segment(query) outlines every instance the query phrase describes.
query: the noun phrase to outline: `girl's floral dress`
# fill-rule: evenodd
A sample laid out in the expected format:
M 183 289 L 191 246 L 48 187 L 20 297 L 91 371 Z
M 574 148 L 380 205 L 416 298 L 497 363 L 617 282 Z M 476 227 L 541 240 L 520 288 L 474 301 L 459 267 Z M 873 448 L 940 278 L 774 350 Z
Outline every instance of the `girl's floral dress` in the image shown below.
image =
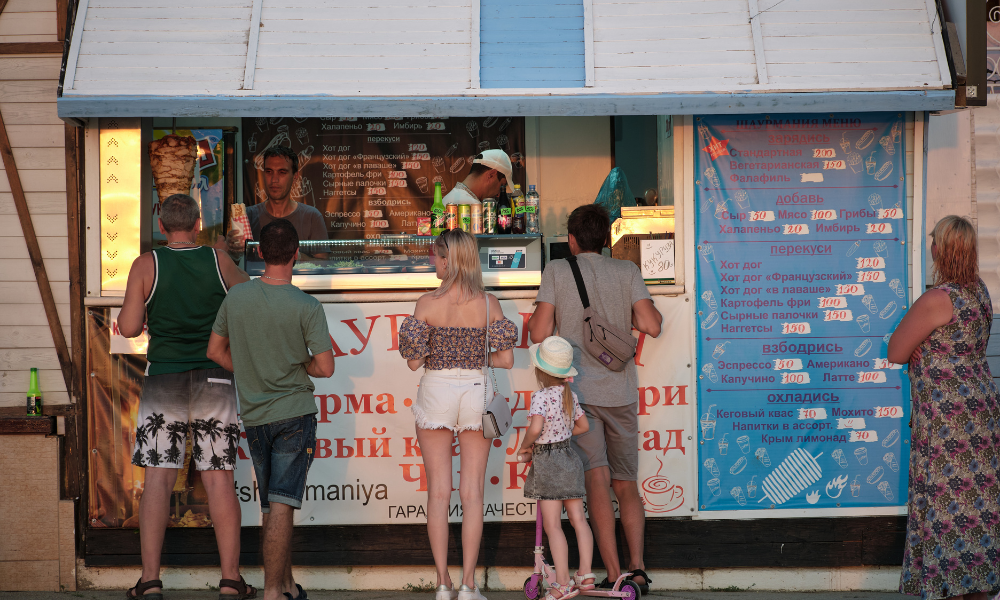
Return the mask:
M 980 280 L 977 285 L 963 287 L 951 284 L 936 286 L 949 294 L 955 314 L 949 323 L 936 329 L 922 345 L 922 360 L 910 370 L 912 407 L 908 521 L 900 587 L 900 592 L 930 600 L 979 592 L 996 593 L 1000 588 L 1000 484 L 997 477 L 1000 452 L 1000 410 L 997 387 L 994 383 L 985 356 L 992 319 L 991 302 L 985 284 Z

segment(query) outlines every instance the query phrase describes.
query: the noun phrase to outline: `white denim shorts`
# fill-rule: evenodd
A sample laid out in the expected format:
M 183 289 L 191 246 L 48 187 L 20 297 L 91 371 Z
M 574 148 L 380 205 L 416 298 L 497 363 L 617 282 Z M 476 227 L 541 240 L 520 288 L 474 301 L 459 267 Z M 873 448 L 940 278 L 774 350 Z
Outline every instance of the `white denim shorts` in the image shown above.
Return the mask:
M 456 433 L 469 430 L 481 430 L 486 401 L 484 390 L 486 378 L 481 370 L 453 368 L 438 370 L 425 370 L 421 378 L 416 400 L 412 405 L 412 409 L 417 427 L 423 429 L 449 429 Z

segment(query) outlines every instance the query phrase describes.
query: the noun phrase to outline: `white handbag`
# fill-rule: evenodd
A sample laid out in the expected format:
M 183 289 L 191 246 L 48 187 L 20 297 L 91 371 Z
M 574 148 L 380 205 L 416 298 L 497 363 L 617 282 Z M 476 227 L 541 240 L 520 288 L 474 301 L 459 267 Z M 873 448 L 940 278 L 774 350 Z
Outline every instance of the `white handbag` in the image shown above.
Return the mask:
M 512 414 L 505 396 L 499 393 L 493 369 L 489 365 L 490 350 L 489 337 L 490 320 L 489 315 L 489 295 L 484 293 L 486 300 L 486 322 L 484 368 L 484 376 L 492 382 L 493 396 L 490 401 L 489 396 L 489 386 L 484 385 L 484 402 L 485 408 L 482 418 L 482 425 L 484 438 L 488 439 L 504 437 L 512 424 Z

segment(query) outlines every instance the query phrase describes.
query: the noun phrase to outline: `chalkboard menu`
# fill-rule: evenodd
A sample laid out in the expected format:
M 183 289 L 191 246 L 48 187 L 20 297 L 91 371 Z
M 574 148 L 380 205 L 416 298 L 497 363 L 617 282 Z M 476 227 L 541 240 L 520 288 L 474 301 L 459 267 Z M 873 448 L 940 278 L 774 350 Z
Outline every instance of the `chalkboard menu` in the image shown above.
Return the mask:
M 299 158 L 299 172 L 291 194 L 294 200 L 317 208 L 323 214 L 331 239 L 373 239 L 389 234 L 417 234 L 417 217 L 429 217 L 435 182 L 441 182 L 445 194 L 468 175 L 475 155 L 487 149 L 503 149 L 512 159 L 514 183 L 525 184 L 524 117 L 333 118 L 258 118 L 243 119 L 244 201 L 248 206 L 266 200 L 263 179 L 263 153 L 268 147 L 282 145 L 297 151 Z
M 908 307 L 904 116 L 895 112 L 858 114 L 715 116 L 697 118 L 695 148 L 700 442 L 699 447 L 700 503 L 705 510 L 752 510 L 778 508 L 835 508 L 905 504 L 909 453 L 909 384 L 903 366 L 887 361 L 887 340 Z

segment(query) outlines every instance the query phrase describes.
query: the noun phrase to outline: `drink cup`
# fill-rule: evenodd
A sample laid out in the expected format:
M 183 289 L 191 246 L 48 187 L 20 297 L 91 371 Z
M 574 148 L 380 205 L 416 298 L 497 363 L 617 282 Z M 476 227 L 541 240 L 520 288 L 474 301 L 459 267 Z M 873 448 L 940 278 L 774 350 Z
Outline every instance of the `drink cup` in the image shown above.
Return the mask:
M 420 192 L 425 194 L 429 191 L 428 181 L 426 177 L 419 177 L 416 179 L 416 183 Z
M 752 499 L 756 497 L 757 490 L 757 486 L 754 482 L 755 476 L 750 479 L 747 485 L 747 496 Z
M 861 315 L 855 320 L 863 332 L 867 334 L 870 330 L 870 319 L 868 315 Z
M 748 454 L 750 447 L 750 438 L 744 435 L 737 438 L 737 442 L 743 454 Z
M 718 443 L 719 451 L 720 455 L 727 456 L 729 443 L 726 439 L 727 432 L 723 437 Z
M 863 447 L 855 449 L 854 453 L 860 465 L 865 466 L 868 462 L 867 449 Z
M 713 495 L 717 497 L 721 495 L 721 487 L 719 478 L 715 478 L 707 481 L 707 484 Z
M 855 479 L 851 483 L 851 489 L 852 497 L 860 497 L 860 492 L 861 486 L 857 479 L 857 475 Z
M 248 148 L 249 152 L 256 152 L 258 143 L 257 136 L 257 132 L 253 132 L 250 137 L 248 141 Z
M 721 357 L 726 352 L 726 346 L 731 343 L 728 341 L 717 344 L 713 352 L 713 358 L 717 359 Z
M 710 405 L 707 412 L 702 415 L 700 421 L 703 439 L 707 441 L 714 439 L 716 420 L 712 414 L 712 410 L 715 405 Z

